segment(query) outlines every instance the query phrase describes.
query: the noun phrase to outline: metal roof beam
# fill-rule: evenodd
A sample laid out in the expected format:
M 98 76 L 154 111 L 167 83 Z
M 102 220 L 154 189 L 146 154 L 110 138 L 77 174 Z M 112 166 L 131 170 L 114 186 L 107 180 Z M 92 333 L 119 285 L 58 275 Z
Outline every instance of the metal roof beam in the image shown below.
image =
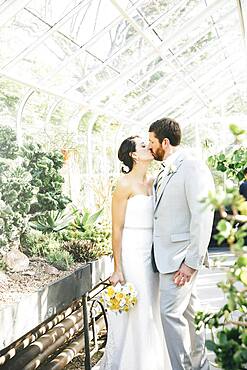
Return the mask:
M 121 119 L 124 123 L 124 121 L 128 121 L 129 123 L 133 123 L 133 121 L 127 117 L 121 114 L 120 113 L 116 115 L 116 113 L 111 111 L 107 109 L 101 108 L 98 106 L 90 105 L 90 104 L 83 101 L 82 100 L 78 95 L 73 97 L 68 95 L 64 94 L 61 93 L 38 84 L 35 84 L 32 82 L 27 81 L 26 79 L 24 80 L 20 78 L 14 77 L 9 74 L 5 72 L 0 72 L 0 76 L 2 76 L 6 78 L 16 82 L 34 89 L 36 91 L 40 91 L 52 96 L 69 101 L 73 103 L 78 104 L 88 110 L 93 110 L 99 114 L 101 115 L 104 114 L 109 116 L 120 121 Z

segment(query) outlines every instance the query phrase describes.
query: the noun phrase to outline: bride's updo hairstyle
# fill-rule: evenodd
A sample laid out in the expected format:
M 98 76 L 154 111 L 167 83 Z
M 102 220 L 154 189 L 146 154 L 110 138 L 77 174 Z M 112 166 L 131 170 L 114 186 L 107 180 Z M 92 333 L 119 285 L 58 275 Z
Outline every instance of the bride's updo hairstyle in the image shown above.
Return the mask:
M 122 165 L 121 171 L 126 174 L 130 172 L 132 169 L 134 164 L 134 160 L 131 154 L 136 151 L 136 144 L 134 139 L 140 136 L 131 136 L 124 140 L 121 144 L 118 151 L 118 159 L 122 162 L 123 166 Z

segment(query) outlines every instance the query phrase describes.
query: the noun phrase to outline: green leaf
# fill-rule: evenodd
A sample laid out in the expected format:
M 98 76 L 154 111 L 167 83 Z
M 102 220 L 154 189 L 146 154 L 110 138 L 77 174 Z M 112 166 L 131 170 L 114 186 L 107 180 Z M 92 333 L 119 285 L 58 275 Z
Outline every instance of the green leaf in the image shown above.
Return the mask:
M 226 333 L 222 331 L 222 332 L 219 333 L 218 336 L 220 344 L 223 345 L 227 343 L 227 337 Z
M 88 222 L 88 224 L 94 224 L 102 213 L 103 212 L 103 208 L 101 209 L 89 217 Z
M 229 128 L 233 135 L 238 136 L 246 133 L 247 132 L 243 129 L 239 128 L 240 127 L 235 124 L 233 123 L 229 125 Z
M 218 348 L 217 344 L 215 343 L 211 340 L 206 340 L 206 345 L 207 349 L 211 351 L 216 352 Z

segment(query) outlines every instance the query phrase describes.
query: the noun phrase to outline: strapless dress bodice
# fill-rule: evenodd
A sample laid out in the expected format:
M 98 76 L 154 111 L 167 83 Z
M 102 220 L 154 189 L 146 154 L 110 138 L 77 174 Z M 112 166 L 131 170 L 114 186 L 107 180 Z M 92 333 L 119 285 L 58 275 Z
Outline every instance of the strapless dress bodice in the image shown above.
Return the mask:
M 153 227 L 153 196 L 150 196 L 142 194 L 138 194 L 128 199 L 125 217 L 125 221 L 124 228 L 126 229 L 147 228 L 149 229 Z

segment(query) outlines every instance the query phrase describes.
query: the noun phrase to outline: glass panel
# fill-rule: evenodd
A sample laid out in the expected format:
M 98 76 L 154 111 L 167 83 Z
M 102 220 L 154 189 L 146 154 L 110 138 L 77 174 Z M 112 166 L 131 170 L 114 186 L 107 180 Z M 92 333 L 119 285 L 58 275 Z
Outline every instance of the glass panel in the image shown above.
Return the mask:
M 0 77 L 0 116 L 1 124 L 13 126 L 14 129 L 16 125 L 16 118 L 19 106 L 22 98 L 27 90 L 26 87 L 13 81 L 3 77 Z
M 57 99 L 41 92 L 35 92 L 28 100 L 26 104 L 24 109 L 23 114 L 22 124 L 24 132 L 28 133 L 29 135 L 33 136 L 34 140 L 38 132 L 38 140 L 48 144 L 49 140 L 53 140 L 52 138 L 55 134 L 56 130 L 58 137 L 60 134 L 60 139 L 56 138 L 59 142 L 64 140 L 64 136 L 60 133 L 69 131 L 69 123 L 73 114 L 80 108 L 82 108 L 77 105 L 72 103 L 61 99 L 57 100 Z
M 176 42 L 174 46 L 170 48 L 172 53 L 177 55 L 182 48 L 187 48 L 189 44 L 190 45 L 192 46 L 189 48 L 190 53 L 190 57 L 196 52 L 202 48 L 205 44 L 209 43 L 212 39 L 216 38 L 216 35 L 214 30 L 213 29 L 209 30 L 208 27 L 209 25 L 207 20 L 200 24 L 200 27 L 197 26 L 196 29 L 191 30 L 191 33 L 187 34 L 187 36 L 183 36 Z M 198 34 L 200 35 L 195 44 L 194 45 L 194 41 Z
M 233 85 L 234 87 L 234 81 L 231 74 L 227 71 L 222 73 L 217 76 L 217 80 L 215 79 L 214 81 L 212 80 L 206 84 L 201 89 L 202 92 L 210 98 L 211 98 L 213 102 L 214 97 L 218 96 L 226 90 L 232 88 Z
M 174 12 L 170 12 L 168 16 L 163 19 L 155 28 L 156 31 L 162 40 L 166 39 L 176 32 L 176 31 L 181 30 L 184 24 L 190 21 L 198 19 L 198 15 L 203 13 L 204 10 L 206 10 L 207 6 L 205 2 L 200 0 L 188 0 L 181 7 L 174 9 Z M 207 19 L 206 23 L 211 24 L 217 22 L 218 18 L 232 10 L 236 8 L 235 0 L 229 0 L 226 2 L 220 1 L 218 6 L 216 3 L 216 5 L 211 13 L 213 17 L 209 14 L 206 16 L 208 20 Z M 192 23 L 190 32 L 187 32 L 188 35 L 195 35 L 196 30 L 200 32 L 201 26 L 206 22 L 202 18 L 202 22 L 194 28 Z M 182 37 L 186 36 L 183 33 Z
M 162 108 L 162 112 L 164 109 L 164 103 L 160 102 L 162 101 L 154 100 L 152 104 L 152 109 L 150 110 L 151 109 L 147 106 L 146 106 L 136 114 L 134 119 L 140 122 L 141 121 L 148 118 L 150 116 L 150 112 L 151 112 L 151 116 L 153 116 L 153 114 L 158 114 L 159 110 L 160 111 L 161 106 Z
M 189 0 L 182 3 L 180 7 L 174 7 L 171 12 L 168 13 L 167 16 L 163 17 L 160 23 L 155 26 L 155 30 L 158 34 L 162 40 L 166 39 L 172 35 L 173 33 L 182 28 L 185 23 L 197 17 L 198 14 L 205 10 L 205 3 L 200 0 Z
M 0 66 L 2 67 L 12 60 L 13 58 L 26 48 L 39 37 L 49 29 L 49 27 L 38 19 L 34 17 L 30 14 L 23 10 L 17 14 L 17 16 L 13 18 L 2 27 L 0 29 L 0 43 L 1 47 L 0 60 Z
M 112 70 L 107 66 L 88 79 L 79 87 L 75 90 L 78 92 L 84 97 L 88 99 L 90 95 L 96 94 L 99 90 L 99 89 L 103 89 L 108 83 L 109 85 L 109 81 L 120 75 Z
M 218 38 L 217 26 L 214 26 L 217 24 L 215 19 L 217 18 L 217 22 L 220 18 L 224 18 L 227 14 L 227 18 L 231 16 L 232 10 L 228 14 L 220 8 L 221 12 L 215 10 L 214 17 L 209 16 L 202 19 L 199 25 L 196 23 L 194 26 L 192 23 L 191 29 L 183 34 L 179 34 L 179 35 L 170 41 L 169 47 L 173 54 L 178 55 L 184 50 L 186 55 L 189 57 L 193 56 L 193 54 L 201 50 L 206 45 L 210 43 L 211 44 L 213 40 L 217 40 Z M 171 45 L 175 43 L 175 46 Z
M 87 50 L 91 53 L 99 58 L 100 60 L 105 61 L 113 55 L 117 51 L 124 47 L 126 43 L 130 42 L 134 37 L 138 36 L 137 31 L 130 25 L 125 20 L 121 20 L 121 21 L 107 32 L 103 32 L 101 36 L 96 40 L 92 42 L 87 46 Z
M 126 63 L 126 70 L 119 71 L 110 67 L 106 66 L 100 71 L 88 80 L 84 82 L 82 88 L 78 88 L 77 91 L 83 92 L 83 94 L 89 95 L 94 91 L 96 93 L 99 88 L 101 89 L 98 95 L 100 100 L 105 102 L 108 98 L 109 94 L 117 94 L 119 90 L 119 87 L 123 88 L 125 82 L 129 77 L 135 70 L 139 70 L 141 59 L 145 60 L 145 54 L 152 51 L 152 47 L 144 41 L 143 41 L 141 45 L 138 44 L 139 48 L 135 48 L 132 52 L 129 63 Z M 114 81 L 110 82 L 109 79 L 115 77 Z M 105 90 L 106 85 L 109 87 Z M 102 94 L 102 96 L 99 95 Z
M 238 60 L 237 55 L 233 60 L 221 58 L 223 59 L 217 63 L 216 60 L 214 64 L 212 61 L 208 64 L 209 68 L 208 67 L 207 73 L 202 73 L 205 72 L 201 69 L 195 71 L 195 76 L 193 72 L 193 81 L 194 79 L 196 85 L 200 87 L 202 86 L 209 81 L 212 81 L 213 83 L 217 83 L 222 73 L 224 75 L 223 81 L 224 81 L 228 79 L 233 80 L 233 76 L 230 72 L 229 74 L 231 64 L 235 63 L 233 62 L 238 62 Z
M 26 7 L 26 9 L 33 13 L 35 15 L 40 18 L 45 22 L 51 25 L 51 26 L 58 22 L 61 19 L 80 3 L 81 3 L 81 0 L 72 0 L 74 1 L 68 0 L 51 0 L 53 1 L 47 0 L 32 0 Z M 88 2 L 89 1 L 84 0 L 85 4 L 85 6 Z
M 193 78 L 198 78 L 202 74 L 206 74 L 212 67 L 213 69 L 215 65 L 219 65 L 226 60 L 225 50 L 219 49 L 219 41 L 222 45 L 224 41 L 221 39 L 215 42 L 215 45 L 209 45 L 201 51 L 197 52 L 192 59 L 189 59 L 187 63 L 183 64 L 183 69 L 184 67 L 189 74 L 193 73 Z M 234 55 L 241 50 L 241 45 L 239 39 L 233 39 L 232 41 L 233 45 L 229 45 L 228 52 L 229 55 Z M 183 60 L 183 54 L 177 57 L 178 60 Z
M 81 10 L 79 10 L 77 14 L 70 19 L 62 27 L 61 25 L 60 31 L 68 35 L 72 39 L 81 45 L 84 45 L 90 41 L 95 35 L 99 35 L 101 31 L 115 20 L 119 18 L 120 14 L 110 1 L 93 0 L 85 3 L 89 3 Z M 118 24 L 114 27 L 111 33 L 113 44 L 114 36 L 117 37 L 122 33 L 126 27 L 126 21 L 120 19 Z M 101 44 L 101 49 L 103 46 L 107 47 L 108 41 L 106 45 Z
M 143 109 L 146 104 L 150 102 L 154 98 L 153 96 L 149 94 L 146 94 L 139 99 L 135 99 L 134 103 L 129 107 L 128 107 L 125 102 L 124 107 L 125 108 L 127 113 L 129 114 L 133 114 L 139 110 L 139 109 Z
M 164 67 L 164 60 L 159 56 L 151 56 L 151 57 L 145 60 L 144 63 L 140 64 L 140 68 L 132 75 L 130 79 L 136 83 L 137 83 L 145 78 L 146 78 L 151 74 L 155 72 L 160 70 L 162 68 L 166 68 L 167 70 L 167 66 Z
M 173 114 L 174 118 L 183 121 L 184 118 L 188 118 L 191 119 L 191 116 L 199 112 L 202 112 L 207 110 L 208 108 L 205 107 L 200 100 L 193 96 L 186 100 L 182 103 L 177 106 L 170 114 Z
M 200 53 L 208 47 L 209 50 L 212 46 L 212 48 L 214 52 L 218 49 L 218 38 L 214 30 L 210 30 L 212 31 L 206 31 L 206 33 L 202 33 L 200 36 L 194 37 L 194 39 L 190 41 L 192 42 L 187 42 L 185 43 L 183 48 L 177 47 L 171 49 L 172 51 L 172 58 L 174 58 L 174 54 L 182 64 L 186 63 L 190 60 L 196 57 L 196 55 Z M 171 55 L 170 58 L 168 59 L 171 59 Z
M 6 4 L 8 0 L 1 0 L 0 2 L 0 6 L 2 6 L 5 2 Z
M 30 96 L 25 105 L 23 112 L 23 122 L 28 128 L 32 133 L 38 130 L 41 132 L 45 125 L 47 115 L 50 107 L 57 99 L 45 93 L 40 92 L 36 92 Z
M 124 83 L 121 86 L 121 88 L 114 92 L 113 97 L 110 93 L 104 103 L 107 102 L 107 105 L 112 105 L 112 100 L 117 100 L 123 99 L 125 104 L 133 104 L 136 98 L 145 92 L 142 86 L 142 82 L 144 82 L 146 78 L 151 76 L 157 72 L 159 73 L 162 63 L 164 63 L 160 56 L 155 58 L 155 59 L 151 58 L 147 59 L 141 64 L 139 69 Z
M 154 95 L 157 96 L 165 96 L 165 99 L 169 99 L 175 95 L 176 95 L 181 91 L 187 90 L 188 86 L 184 83 L 184 81 L 180 79 L 178 75 L 173 75 L 175 76 L 168 76 L 168 79 L 165 79 L 160 82 L 160 84 L 155 85 L 153 89 L 151 90 Z
M 21 76 L 19 75 L 28 76 L 29 81 L 38 81 L 43 78 L 49 78 L 49 75 L 52 75 L 55 68 L 74 52 L 78 50 L 78 47 L 66 38 L 57 32 L 55 32 L 47 39 L 41 44 L 21 60 L 8 70 L 14 75 Z
M 181 0 L 174 2 L 167 0 L 146 0 L 141 3 L 141 4 L 137 6 L 138 11 L 142 14 L 143 18 L 145 18 L 147 22 L 147 23 L 151 24 L 157 20 L 161 15 L 165 15 L 167 17 L 169 12 L 174 12 L 180 7 L 184 5 L 187 1 L 183 0 L 181 2 Z
M 146 45 L 144 40 L 140 37 L 139 37 L 130 45 L 132 46 L 126 49 L 125 49 L 116 56 L 118 57 L 113 58 L 111 62 L 108 64 L 111 66 L 115 69 L 119 71 L 123 70 L 124 69 L 129 66 L 131 60 L 131 63 L 138 62 L 136 61 L 140 60 L 141 55 L 146 54 L 146 51 L 150 50 L 148 46 L 149 45 Z
M 241 113 L 245 115 L 244 118 L 243 127 L 246 126 L 247 105 L 247 96 L 243 91 L 240 97 L 239 94 L 239 93 L 234 92 L 230 95 L 226 97 L 225 96 L 224 102 L 225 106 L 225 110 L 228 114 L 232 114 Z
M 99 67 L 102 68 L 102 64 L 99 60 L 88 53 L 84 52 L 76 58 L 72 59 L 71 57 L 71 62 L 67 64 L 65 68 L 56 71 L 55 74 L 49 82 L 49 86 L 53 87 L 55 88 L 59 86 L 59 90 L 63 91 L 67 91 L 69 90 L 79 83 L 91 73 L 98 69 Z
M 157 85 L 160 83 L 168 85 L 172 80 L 172 76 L 167 75 L 169 76 L 165 78 L 164 79 L 165 73 L 165 71 L 160 70 L 151 75 L 149 79 L 145 80 L 134 89 L 133 89 L 126 94 L 122 100 L 122 102 L 126 105 L 131 105 L 128 109 L 129 112 L 134 111 L 139 108 L 144 106 L 144 104 L 146 104 L 152 100 L 155 101 L 159 95 L 157 94 L 151 93 L 153 94 L 147 94 L 147 91 L 152 91 L 152 87 L 156 88 L 157 90 Z M 119 103 L 118 101 L 117 104 Z

